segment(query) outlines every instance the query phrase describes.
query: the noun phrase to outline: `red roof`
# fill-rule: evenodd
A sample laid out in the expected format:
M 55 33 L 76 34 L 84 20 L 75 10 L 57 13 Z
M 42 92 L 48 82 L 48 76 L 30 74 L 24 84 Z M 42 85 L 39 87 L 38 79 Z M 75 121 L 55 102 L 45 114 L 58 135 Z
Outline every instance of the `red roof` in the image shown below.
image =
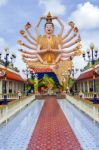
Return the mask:
M 9 80 L 13 80 L 21 82 L 25 82 L 25 81 L 19 74 L 9 70 L 7 70 L 7 79 Z M 3 80 L 4 77 L 5 76 L 1 77 L 0 78 L 2 78 Z M 6 69 L 2 68 L 3 71 Z
M 89 70 L 91 71 L 88 71 L 84 73 L 83 73 L 79 76 L 77 80 L 81 80 L 93 78 L 93 72 L 94 74 L 93 70 Z M 98 77 L 99 77 L 99 74 L 95 73 L 95 76 Z
M 25 81 L 20 75 L 13 72 L 8 71 L 7 74 L 7 79 L 12 80 L 23 82 L 25 82 Z
M 31 68 L 30 70 L 36 73 L 43 72 L 52 72 L 52 69 L 50 68 Z

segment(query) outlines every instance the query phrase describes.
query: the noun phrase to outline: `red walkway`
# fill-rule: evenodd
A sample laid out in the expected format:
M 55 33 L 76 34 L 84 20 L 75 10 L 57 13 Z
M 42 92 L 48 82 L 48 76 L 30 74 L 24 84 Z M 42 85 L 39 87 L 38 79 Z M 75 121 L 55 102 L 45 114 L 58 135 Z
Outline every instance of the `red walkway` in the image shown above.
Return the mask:
M 33 133 L 29 144 L 27 150 L 82 150 L 82 149 L 72 130 L 59 105 L 55 99 L 54 97 L 48 97 L 46 101 L 45 102 L 43 107 L 36 125 L 35 129 Z

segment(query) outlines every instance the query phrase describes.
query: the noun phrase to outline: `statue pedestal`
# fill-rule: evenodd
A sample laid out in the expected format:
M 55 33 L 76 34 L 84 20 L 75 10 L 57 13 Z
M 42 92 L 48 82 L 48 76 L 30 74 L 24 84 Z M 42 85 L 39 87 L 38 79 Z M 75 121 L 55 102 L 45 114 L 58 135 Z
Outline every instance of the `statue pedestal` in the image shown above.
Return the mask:
M 39 100 L 43 100 L 47 97 L 49 96 L 53 96 L 56 97 L 56 98 L 61 100 L 66 98 L 66 95 L 64 94 L 54 94 L 50 95 L 46 94 L 41 94 L 39 95 L 35 95 L 35 99 Z

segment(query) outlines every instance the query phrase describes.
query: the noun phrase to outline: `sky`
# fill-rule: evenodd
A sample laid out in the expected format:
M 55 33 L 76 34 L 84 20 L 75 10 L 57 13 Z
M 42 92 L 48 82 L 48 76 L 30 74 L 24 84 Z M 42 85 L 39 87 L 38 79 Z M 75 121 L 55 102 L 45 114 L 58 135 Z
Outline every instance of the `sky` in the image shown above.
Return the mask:
M 25 66 L 21 59 L 21 55 L 18 51 L 19 45 L 18 47 L 17 40 L 21 38 L 20 37 L 19 31 L 24 28 L 24 26 L 28 21 L 31 22 L 33 35 L 35 36 L 35 34 L 34 27 L 37 22 L 39 17 L 47 14 L 49 10 L 53 15 L 57 16 L 61 19 L 62 19 L 65 26 L 67 26 L 68 22 L 73 20 L 78 27 L 79 28 L 83 46 L 82 50 L 86 51 L 92 41 L 94 43 L 96 48 L 99 48 L 99 1 L 97 0 L 46 0 L 0 0 L 0 52 L 1 50 L 3 54 L 4 52 L 4 48 L 9 47 L 10 51 L 16 53 L 17 57 L 15 64 L 18 68 L 22 70 Z M 86 64 L 83 60 L 81 56 L 79 57 L 75 57 L 73 61 L 76 68 L 83 68 Z M 58 27 L 56 23 L 56 32 L 58 29 Z

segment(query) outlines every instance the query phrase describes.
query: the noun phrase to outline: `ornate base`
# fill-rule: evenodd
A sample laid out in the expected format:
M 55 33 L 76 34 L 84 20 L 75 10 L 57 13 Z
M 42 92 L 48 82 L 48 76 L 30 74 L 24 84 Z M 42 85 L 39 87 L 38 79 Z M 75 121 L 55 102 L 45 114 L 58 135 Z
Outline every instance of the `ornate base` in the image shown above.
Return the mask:
M 65 72 L 63 71 L 68 72 L 68 69 L 70 69 L 72 65 L 72 61 L 71 60 L 67 60 L 65 61 L 61 61 L 59 62 L 55 65 L 54 66 L 50 65 L 44 65 L 39 62 L 34 63 L 36 62 L 32 62 L 28 63 L 29 68 L 42 68 L 46 69 L 47 68 L 51 68 L 53 71 L 57 76 L 60 83 L 62 84 L 63 78 L 62 73 L 63 73 Z
M 52 96 L 57 98 L 58 99 L 65 99 L 66 97 L 66 95 L 59 94 L 47 95 L 49 94 L 44 95 L 42 94 L 40 95 L 35 95 L 35 99 L 42 100 L 43 100 L 47 97 L 48 97 Z

